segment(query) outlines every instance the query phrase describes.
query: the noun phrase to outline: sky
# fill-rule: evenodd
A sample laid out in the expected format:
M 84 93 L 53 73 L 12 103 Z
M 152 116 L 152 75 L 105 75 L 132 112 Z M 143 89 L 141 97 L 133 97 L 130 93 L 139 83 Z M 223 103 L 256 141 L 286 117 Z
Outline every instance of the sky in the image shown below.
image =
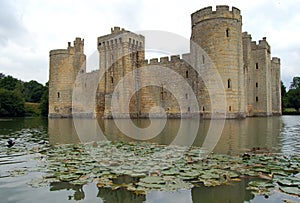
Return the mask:
M 266 37 L 271 47 L 271 56 L 281 58 L 281 77 L 284 83 L 288 88 L 294 76 L 300 76 L 300 36 L 300 3 L 295 0 L 254 0 L 248 1 L 232 0 L 161 0 L 52 0 L 0 0 L 0 72 L 26 81 L 35 80 L 43 84 L 48 81 L 49 73 L 49 51 L 53 49 L 67 48 L 67 42 L 73 42 L 76 36 L 85 39 L 85 53 L 88 57 L 94 54 L 97 49 L 97 37 L 110 33 L 110 27 L 119 26 L 131 31 L 150 30 L 158 30 L 171 32 L 189 39 L 191 32 L 190 14 L 204 7 L 220 5 L 227 5 L 239 8 L 243 17 L 243 30 L 251 34 L 254 42 Z M 88 70 L 97 69 L 94 67 L 88 67 Z

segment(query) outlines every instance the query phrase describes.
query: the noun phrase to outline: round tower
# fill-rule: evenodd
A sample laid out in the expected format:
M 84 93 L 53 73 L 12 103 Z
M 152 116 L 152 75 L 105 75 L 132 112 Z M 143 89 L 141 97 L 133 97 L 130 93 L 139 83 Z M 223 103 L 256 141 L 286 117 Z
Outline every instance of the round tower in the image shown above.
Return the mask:
M 83 52 L 83 42 L 80 38 L 76 38 L 74 42 L 74 48 L 69 41 L 67 49 L 61 49 L 51 50 L 49 54 L 50 59 L 49 70 L 49 117 L 72 117 L 72 95 L 73 87 L 76 77 L 80 73 L 85 73 L 86 70 L 85 63 L 86 58 Z
M 207 7 L 197 11 L 191 15 L 192 20 L 192 29 L 191 40 L 200 46 L 206 53 L 214 64 L 221 77 L 226 94 L 227 110 L 227 118 L 246 117 L 245 88 L 245 82 L 243 66 L 242 32 L 242 17 L 240 14 L 240 10 L 234 7 L 230 10 L 228 6 L 216 6 L 216 11 L 212 11 L 212 7 Z M 209 109 L 209 107 L 205 107 L 210 104 L 209 99 L 204 99 L 203 104 L 203 109 Z M 205 55 L 197 56 L 205 64 Z M 214 96 L 214 89 L 210 90 L 210 96 Z

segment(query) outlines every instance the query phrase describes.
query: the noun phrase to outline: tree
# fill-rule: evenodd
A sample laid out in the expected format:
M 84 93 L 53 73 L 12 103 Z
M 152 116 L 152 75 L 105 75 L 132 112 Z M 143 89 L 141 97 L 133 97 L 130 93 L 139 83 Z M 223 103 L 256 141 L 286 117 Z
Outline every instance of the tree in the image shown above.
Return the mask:
M 295 108 L 296 111 L 299 112 L 300 104 L 300 86 L 296 89 L 290 89 L 288 92 L 288 102 L 290 107 Z
M 48 112 L 49 98 L 49 91 L 48 89 L 49 83 L 47 82 L 45 87 L 43 95 L 41 99 L 40 106 L 42 116 L 48 116 Z
M 292 108 L 295 108 L 297 112 L 299 112 L 300 104 L 300 77 L 294 77 L 292 83 L 291 83 L 289 91 L 287 93 L 287 98 L 288 106 Z
M 296 89 L 300 87 L 300 77 L 294 77 L 292 83 L 291 81 L 290 89 Z
M 14 117 L 23 116 L 24 114 L 24 100 L 20 92 L 16 91 L 13 91 L 2 88 L 0 88 L 0 117 Z
M 1 78 L 0 79 L 0 88 L 5 88 L 3 89 L 12 90 L 10 91 L 17 89 L 19 89 L 21 92 L 23 88 L 23 82 L 17 79 L 12 77 L 13 76 L 5 76 Z
M 24 89 L 23 94 L 26 102 L 32 102 L 36 103 L 40 102 L 42 97 L 45 90 L 45 87 L 41 84 L 36 81 L 32 80 L 28 82 L 25 82 L 24 85 Z
M 282 109 L 287 108 L 288 104 L 288 102 L 286 88 L 282 81 L 281 82 L 281 98 L 282 102 L 281 106 L 282 104 Z

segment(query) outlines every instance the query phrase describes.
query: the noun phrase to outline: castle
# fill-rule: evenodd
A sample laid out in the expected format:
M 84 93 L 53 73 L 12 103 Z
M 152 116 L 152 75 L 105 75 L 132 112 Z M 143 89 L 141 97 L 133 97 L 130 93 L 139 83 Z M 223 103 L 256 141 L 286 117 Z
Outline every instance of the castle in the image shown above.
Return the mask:
M 210 118 L 212 114 L 217 113 L 220 117 L 233 118 L 244 118 L 248 116 L 264 116 L 281 115 L 281 93 L 280 70 L 280 59 L 275 57 L 271 58 L 271 49 L 265 37 L 257 43 L 251 39 L 251 35 L 246 32 L 242 32 L 242 17 L 238 8 L 225 6 L 217 6 L 215 11 L 210 7 L 203 8 L 191 14 L 191 23 L 192 27 L 190 53 L 168 57 L 164 57 L 145 60 L 145 40 L 144 36 L 116 27 L 112 28 L 110 34 L 98 37 L 97 44 L 99 55 L 99 70 L 86 73 L 86 57 L 84 53 L 84 40 L 76 37 L 73 47 L 69 41 L 67 49 L 50 50 L 49 98 L 49 117 L 71 117 L 77 115 L 108 118 L 119 117 L 145 118 L 151 114 L 157 117 L 166 116 L 175 118 L 197 114 L 206 118 Z M 86 101 L 82 103 L 78 102 L 74 96 L 74 88 Z M 220 80 L 216 81 L 214 76 L 209 71 L 213 68 L 217 70 Z M 165 67 L 172 71 L 163 72 L 158 71 L 157 67 Z M 182 77 L 189 87 L 183 89 Z M 219 100 L 223 91 L 226 102 Z M 92 89 L 96 90 L 91 94 L 87 93 Z M 115 107 L 118 112 L 113 115 Z M 197 50 L 197 46 L 202 48 Z M 172 92 L 176 88 L 176 93 Z

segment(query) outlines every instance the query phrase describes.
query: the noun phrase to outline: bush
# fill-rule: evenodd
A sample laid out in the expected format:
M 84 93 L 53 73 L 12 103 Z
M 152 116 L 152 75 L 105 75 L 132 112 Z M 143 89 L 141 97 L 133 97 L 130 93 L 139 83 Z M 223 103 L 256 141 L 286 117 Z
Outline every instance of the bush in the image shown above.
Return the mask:
M 21 93 L 17 91 L 13 91 L 5 89 L 0 89 L 0 117 L 15 117 L 24 116 L 25 109 L 24 108 L 24 100 Z

